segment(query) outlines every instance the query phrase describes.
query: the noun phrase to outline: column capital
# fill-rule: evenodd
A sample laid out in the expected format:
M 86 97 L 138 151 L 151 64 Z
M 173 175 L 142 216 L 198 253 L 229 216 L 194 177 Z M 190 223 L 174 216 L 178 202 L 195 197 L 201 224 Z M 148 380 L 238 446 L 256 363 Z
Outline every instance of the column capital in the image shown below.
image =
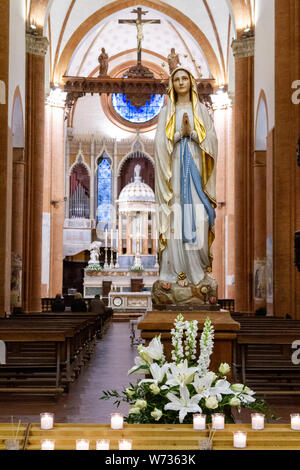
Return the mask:
M 254 56 L 255 44 L 255 38 L 256 37 L 253 36 L 249 37 L 242 38 L 244 37 L 242 37 L 238 39 L 233 40 L 231 45 L 233 52 L 233 54 L 236 59 L 240 58 L 244 58 Z
M 51 90 L 49 94 L 46 98 L 45 100 L 45 104 L 50 106 L 52 107 L 56 107 L 64 109 L 65 107 L 66 97 L 66 93 L 61 90 L 58 88 L 59 89 Z
M 26 33 L 26 52 L 30 54 L 41 56 L 45 56 L 46 55 L 49 43 L 47 38 L 43 36 L 35 35 L 28 33 Z

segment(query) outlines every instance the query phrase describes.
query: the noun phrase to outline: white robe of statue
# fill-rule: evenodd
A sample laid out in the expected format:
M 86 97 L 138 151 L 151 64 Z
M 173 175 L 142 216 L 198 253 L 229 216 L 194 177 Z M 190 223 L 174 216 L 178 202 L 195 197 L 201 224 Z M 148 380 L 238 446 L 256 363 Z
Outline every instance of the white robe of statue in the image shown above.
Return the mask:
M 211 266 L 211 255 L 209 239 L 209 234 L 215 228 L 210 226 L 207 212 L 200 199 L 193 183 L 191 183 L 191 192 L 196 230 L 196 240 L 192 243 L 182 242 L 182 232 L 184 225 L 182 225 L 181 192 L 181 173 L 182 169 L 180 153 L 180 136 L 183 114 L 187 112 L 193 133 L 193 138 L 188 139 L 188 144 L 193 160 L 200 175 L 204 192 L 208 195 L 207 199 L 215 208 L 215 171 L 217 152 L 217 139 L 211 118 L 206 107 L 194 98 L 194 112 L 192 102 L 175 106 L 175 125 L 173 131 L 173 141 L 171 145 L 166 136 L 166 126 L 169 117 L 172 113 L 170 99 L 169 103 L 160 113 L 155 141 L 156 153 L 156 193 L 160 247 L 160 280 L 173 283 L 177 281 L 179 274 L 184 273 L 188 281 L 196 285 L 204 278 L 206 269 Z M 204 185 L 202 162 L 203 164 L 203 150 L 206 154 L 206 158 L 211 158 L 210 168 L 213 162 L 213 169 Z M 199 146 L 199 138 L 194 127 L 194 113 L 205 129 L 205 138 Z

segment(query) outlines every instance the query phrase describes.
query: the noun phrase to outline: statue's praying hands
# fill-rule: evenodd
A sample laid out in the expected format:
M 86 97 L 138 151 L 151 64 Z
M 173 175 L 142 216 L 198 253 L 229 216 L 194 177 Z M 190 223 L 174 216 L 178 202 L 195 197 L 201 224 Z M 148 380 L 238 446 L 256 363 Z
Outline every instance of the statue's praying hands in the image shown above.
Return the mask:
M 190 137 L 192 132 L 192 131 L 188 115 L 189 114 L 185 112 L 183 115 L 181 130 L 181 136 L 184 137 Z

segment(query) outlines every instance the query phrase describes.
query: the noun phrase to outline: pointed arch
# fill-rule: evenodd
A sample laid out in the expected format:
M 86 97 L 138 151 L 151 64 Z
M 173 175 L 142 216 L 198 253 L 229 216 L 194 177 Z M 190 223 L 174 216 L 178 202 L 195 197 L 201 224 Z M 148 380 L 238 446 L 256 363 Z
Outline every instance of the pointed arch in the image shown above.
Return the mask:
M 25 138 L 24 117 L 23 106 L 21 94 L 19 86 L 17 86 L 14 93 L 13 99 L 12 110 L 11 127 L 13 134 L 13 148 L 24 148 L 25 144 Z
M 269 126 L 268 108 L 267 103 L 267 99 L 264 90 L 261 90 L 259 97 L 258 102 L 256 113 L 255 130 L 255 150 L 258 151 L 263 150 L 263 151 L 267 150 L 267 138 Z

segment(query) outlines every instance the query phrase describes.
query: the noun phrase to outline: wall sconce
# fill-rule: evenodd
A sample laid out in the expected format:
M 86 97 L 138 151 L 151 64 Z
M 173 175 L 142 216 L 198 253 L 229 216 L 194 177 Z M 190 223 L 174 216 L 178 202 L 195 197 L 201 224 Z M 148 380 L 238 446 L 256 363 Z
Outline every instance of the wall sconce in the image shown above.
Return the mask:
M 27 30 L 27 33 L 34 35 L 38 35 L 39 34 L 38 31 L 37 27 L 34 21 L 31 21 Z
M 57 208 L 58 204 L 61 202 L 66 202 L 67 198 L 68 197 L 64 197 L 63 200 L 50 200 L 50 204 L 56 208 Z
M 248 26 L 248 27 L 245 28 L 242 33 L 241 37 L 244 38 L 249 38 L 254 36 L 254 30 L 253 28 Z

